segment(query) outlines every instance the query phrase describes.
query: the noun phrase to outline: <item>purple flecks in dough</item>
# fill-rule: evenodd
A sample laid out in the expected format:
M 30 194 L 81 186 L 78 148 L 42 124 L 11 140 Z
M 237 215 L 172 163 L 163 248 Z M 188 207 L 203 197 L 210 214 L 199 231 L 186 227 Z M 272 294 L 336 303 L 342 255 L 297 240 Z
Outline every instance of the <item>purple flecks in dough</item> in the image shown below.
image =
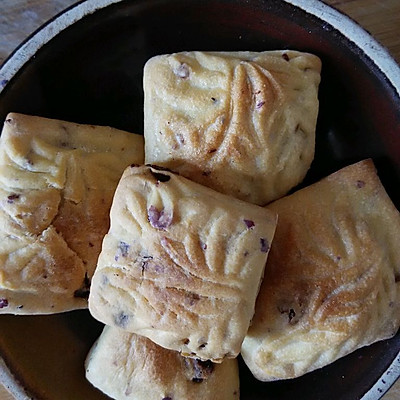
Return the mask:
M 7 202 L 11 204 L 14 203 L 15 200 L 19 199 L 20 195 L 16 194 L 12 194 L 8 196 L 7 197 Z
M 266 101 L 261 101 L 257 103 L 256 108 L 259 109 L 260 109 L 264 106 L 265 102 Z
M 122 312 L 118 313 L 120 314 L 115 315 L 114 319 L 115 325 L 121 328 L 125 328 L 127 325 L 129 321 L 129 316 Z
M 365 182 L 361 180 L 357 180 L 356 184 L 357 188 L 363 188 L 365 186 Z
M 172 221 L 172 213 L 168 212 L 163 209 L 159 210 L 154 206 L 152 204 L 148 210 L 148 219 L 152 227 L 163 230 L 167 228 L 171 225 Z
M 9 304 L 7 299 L 5 298 L 0 298 L 0 309 L 8 307 Z
M 182 79 L 188 79 L 190 75 L 190 70 L 187 64 L 185 63 L 181 63 L 174 71 L 175 75 Z
M 126 242 L 122 241 L 120 241 L 118 245 L 119 254 L 123 257 L 127 257 L 128 255 L 129 250 L 130 246 Z
M 246 219 L 243 220 L 244 222 L 247 227 L 248 228 L 250 229 L 255 226 L 255 225 L 254 221 Z

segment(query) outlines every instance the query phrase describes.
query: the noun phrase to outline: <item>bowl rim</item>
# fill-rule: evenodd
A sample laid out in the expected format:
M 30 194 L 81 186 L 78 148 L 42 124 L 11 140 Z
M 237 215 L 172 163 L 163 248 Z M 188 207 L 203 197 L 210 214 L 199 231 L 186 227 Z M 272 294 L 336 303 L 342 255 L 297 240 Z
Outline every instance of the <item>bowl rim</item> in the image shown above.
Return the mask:
M 0 355 L 0 382 L 3 386 L 9 393 L 13 395 L 16 400 L 30 400 L 34 399 L 25 389 L 24 387 L 13 374 L 8 367 L 3 359 Z
M 376 66 L 388 80 L 394 88 L 398 97 L 400 98 L 400 66 L 386 48 L 380 43 L 367 31 L 351 18 L 333 7 L 324 3 L 320 0 L 279 0 L 298 8 L 316 17 L 325 23 L 324 29 L 330 25 L 362 51 Z M 6 59 L 0 67 L 0 94 L 11 80 L 18 72 L 35 54 L 38 50 L 65 29 L 84 17 L 110 5 L 122 2 L 127 0 L 80 0 L 52 18 L 27 37 Z
M 279 0 L 300 9 L 322 21 L 324 29 L 335 29 L 365 54 L 391 84 L 395 91 L 400 102 L 400 67 L 388 50 L 367 31 L 351 18 L 333 7 L 324 3 L 320 0 Z M 81 0 L 65 9 L 46 22 L 30 35 L 8 56 L 0 67 L 0 95 L 14 77 L 37 52 L 45 45 L 64 30 L 88 15 L 114 4 L 123 2 L 128 0 Z M 381 398 L 390 388 L 400 376 L 400 351 L 384 373 L 385 379 L 381 377 L 363 396 L 360 400 L 375 400 Z M 17 400 L 24 400 L 33 398 L 9 369 L 0 354 L 0 381 Z
M 380 379 L 368 390 L 360 400 L 375 400 L 381 398 L 400 377 L 400 351 L 396 357 L 388 368 L 384 373 Z
M 304 0 L 281 0 L 295 6 L 303 10 L 307 13 L 313 15 L 319 19 L 326 22 L 334 28 L 363 51 L 366 55 L 388 79 L 396 91 L 400 98 L 400 66 L 386 48 L 380 43 L 365 29 L 361 25 L 351 18 L 333 7 L 326 4 L 321 0 L 309 0 L 305 2 Z

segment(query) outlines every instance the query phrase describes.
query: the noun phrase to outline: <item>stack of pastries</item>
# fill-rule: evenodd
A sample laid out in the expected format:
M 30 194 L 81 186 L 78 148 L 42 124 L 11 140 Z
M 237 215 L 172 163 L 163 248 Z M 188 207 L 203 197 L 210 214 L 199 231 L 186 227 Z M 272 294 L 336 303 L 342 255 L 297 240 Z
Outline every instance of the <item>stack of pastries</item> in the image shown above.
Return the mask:
M 316 183 L 288 195 L 305 177 L 314 156 L 321 62 L 315 55 L 294 51 L 261 52 L 186 52 L 154 57 L 144 67 L 144 136 L 103 127 L 81 125 L 12 113 L 7 117 L 0 140 L 0 244 L 0 313 L 45 314 L 89 307 L 91 315 L 106 326 L 86 359 L 86 378 L 96 387 L 114 399 L 239 399 L 238 354 L 257 379 L 264 381 L 294 378 L 321 367 L 363 346 L 395 335 L 400 325 L 400 215 L 383 188 L 371 159 L 346 167 Z

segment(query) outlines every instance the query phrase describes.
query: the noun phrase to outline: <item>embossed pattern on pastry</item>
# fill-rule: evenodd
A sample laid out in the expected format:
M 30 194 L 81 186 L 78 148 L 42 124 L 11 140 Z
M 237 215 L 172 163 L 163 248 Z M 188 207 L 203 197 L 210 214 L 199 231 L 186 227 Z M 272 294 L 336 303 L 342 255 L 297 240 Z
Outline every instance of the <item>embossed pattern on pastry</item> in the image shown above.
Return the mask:
M 0 144 L 0 313 L 30 314 L 58 312 L 87 307 L 87 298 L 90 280 L 97 262 L 102 240 L 109 227 L 109 211 L 116 186 L 125 168 L 131 163 L 143 163 L 144 151 L 143 137 L 107 127 L 84 125 L 13 113 L 5 119 Z
M 144 69 L 144 114 L 145 162 L 167 167 L 190 179 L 221 192 L 252 203 L 263 205 L 286 194 L 290 189 L 302 181 L 314 157 L 316 123 L 318 111 L 318 92 L 321 64 L 319 58 L 311 54 L 292 51 L 244 52 L 185 52 L 154 57 L 147 62 Z
M 147 337 L 165 348 L 180 351 L 183 355 L 219 362 L 225 357 L 236 358 L 254 312 L 254 306 L 276 222 L 276 215 L 267 209 L 229 197 L 170 172 L 148 167 L 127 167 L 117 188 L 111 211 L 111 227 L 104 240 L 102 249 L 92 283 L 89 299 L 89 309 L 93 316 L 107 325 L 116 326 Z
M 265 276 L 256 305 L 256 312 L 251 326 L 242 346 L 242 356 L 256 378 L 264 381 L 293 378 L 329 364 L 361 347 L 396 335 L 400 322 L 400 215 L 386 193 L 377 175 L 372 160 L 365 160 L 342 169 L 317 183 L 271 204 L 268 208 L 278 213 L 279 220 L 265 272 Z
M 239 400 L 239 375 L 237 359 L 228 359 L 220 364 L 214 364 L 209 361 L 204 362 L 194 359 L 182 357 L 178 352 L 162 348 L 146 338 L 117 328 L 106 326 L 98 340 L 93 346 L 86 360 L 86 377 L 92 384 L 112 398 L 118 400 L 152 400 L 157 399 L 186 400 L 190 399 L 203 400 L 217 399 L 222 400 Z

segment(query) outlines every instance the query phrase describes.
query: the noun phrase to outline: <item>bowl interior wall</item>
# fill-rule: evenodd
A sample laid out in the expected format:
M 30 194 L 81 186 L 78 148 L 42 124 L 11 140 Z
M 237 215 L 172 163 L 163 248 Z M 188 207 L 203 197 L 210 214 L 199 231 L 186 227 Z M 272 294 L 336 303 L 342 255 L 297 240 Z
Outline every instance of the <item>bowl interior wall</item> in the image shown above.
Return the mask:
M 143 107 L 142 70 L 147 59 L 154 55 L 186 50 L 270 50 L 287 48 L 315 53 L 321 57 L 323 66 L 320 93 L 320 111 L 317 128 L 316 157 L 303 185 L 307 185 L 348 164 L 369 157 L 374 159 L 380 176 L 389 194 L 399 209 L 400 201 L 397 191 L 400 181 L 400 110 L 395 90 L 362 51 L 329 25 L 282 1 L 234 1 L 198 0 L 189 2 L 182 0 L 121 2 L 87 16 L 62 32 L 47 44 L 23 67 L 0 95 L 0 120 L 12 111 L 84 123 L 108 125 L 138 133 L 143 131 Z M 77 312 L 45 317 L 0 316 L 0 350 L 12 368 L 31 390 L 46 399 L 101 399 L 101 395 L 83 379 L 78 380 L 83 389 L 78 394 L 76 386 L 70 385 L 68 375 L 50 378 L 40 375 L 53 365 L 84 373 L 82 362 L 101 327 L 92 321 L 88 313 Z M 367 391 L 383 374 L 400 349 L 400 334 L 394 338 L 362 349 L 325 368 L 291 381 L 268 383 L 257 382 L 245 367 L 241 368 L 241 399 L 355 399 Z M 65 338 L 70 346 L 75 346 L 76 357 L 63 357 L 63 347 L 51 346 L 55 335 Z M 42 359 L 37 354 L 47 354 L 44 358 L 51 359 L 53 364 L 42 361 L 40 373 L 32 373 L 33 363 Z M 64 391 L 54 396 L 53 379 L 59 382 Z M 35 335 L 40 335 L 41 340 L 33 340 Z M 33 336 L 26 341 L 26 333 Z

